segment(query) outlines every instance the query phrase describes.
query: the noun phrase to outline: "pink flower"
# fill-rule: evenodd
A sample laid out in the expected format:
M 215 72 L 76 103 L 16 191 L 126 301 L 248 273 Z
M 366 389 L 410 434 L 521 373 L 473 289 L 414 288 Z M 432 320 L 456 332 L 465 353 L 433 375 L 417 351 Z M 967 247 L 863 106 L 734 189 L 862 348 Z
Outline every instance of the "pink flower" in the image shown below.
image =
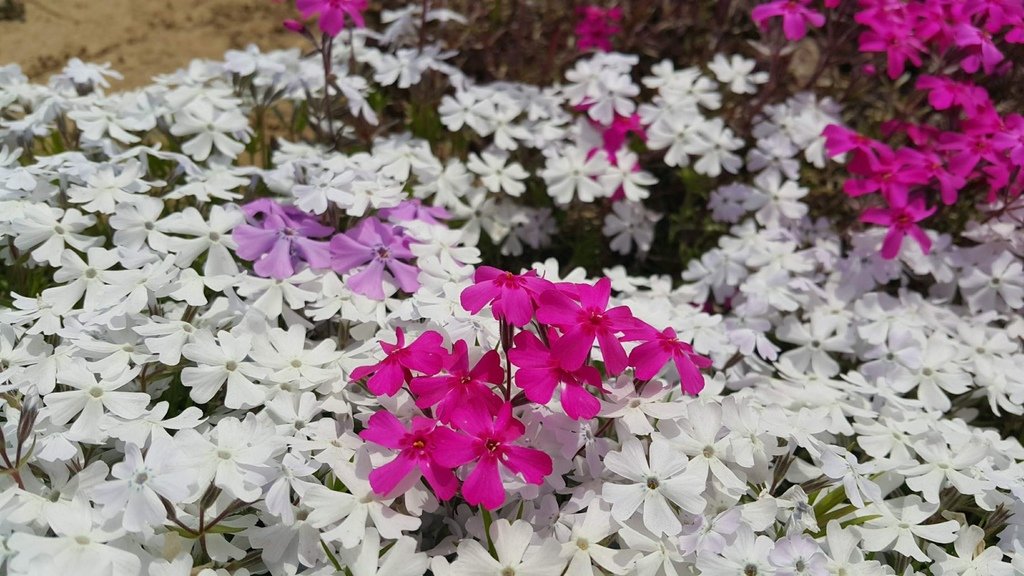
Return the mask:
M 529 483 L 540 485 L 553 469 L 552 459 L 542 451 L 512 444 L 525 433 L 525 426 L 512 416 L 511 404 L 505 403 L 499 410 L 496 418 L 492 421 L 481 421 L 467 420 L 461 424 L 461 430 L 469 435 L 450 435 L 437 442 L 434 454 L 437 461 L 447 467 L 453 468 L 475 461 L 475 467 L 465 478 L 461 492 L 469 505 L 481 505 L 488 509 L 496 509 L 504 503 L 506 495 L 499 471 L 499 464 L 514 473 L 520 474 Z
M 931 246 L 931 241 L 927 234 L 916 224 L 935 212 L 935 207 L 927 208 L 925 198 L 920 195 L 916 195 L 908 200 L 906 196 L 898 195 L 890 199 L 890 206 L 886 208 L 868 208 L 861 216 L 860 221 L 890 227 L 884 239 L 881 255 L 886 259 L 892 259 L 897 256 L 901 248 L 904 237 L 909 234 L 916 240 L 925 254 L 929 253 Z
M 438 463 L 436 456 L 439 446 L 449 445 L 458 434 L 452 430 L 438 426 L 434 420 L 423 417 L 413 417 L 411 432 L 407 430 L 395 416 L 385 411 L 378 411 L 369 418 L 366 429 L 359 433 L 363 439 L 400 452 L 393 460 L 373 470 L 369 476 L 370 485 L 374 492 L 381 496 L 392 495 L 400 486 L 406 489 L 422 476 L 441 500 L 449 500 L 458 491 L 458 481 L 451 469 Z
M 368 8 L 368 0 L 296 0 L 296 6 L 303 18 L 310 18 L 319 14 L 318 25 L 323 32 L 330 36 L 337 36 L 344 28 L 346 15 L 351 18 L 358 27 L 362 27 L 366 24 L 361 13 Z
M 617 153 L 623 148 L 630 134 L 634 134 L 644 142 L 647 138 L 646 132 L 639 114 L 633 114 L 629 116 L 623 116 L 616 114 L 611 125 L 605 127 L 592 121 L 591 124 L 602 133 L 603 148 L 608 155 L 610 162 L 614 165 L 617 160 Z M 596 153 L 598 149 L 592 149 L 588 157 Z M 640 170 L 638 165 L 635 170 Z
M 949 168 L 951 172 L 965 176 L 969 175 L 980 161 L 984 160 L 990 163 L 1000 162 L 1000 155 L 993 143 L 992 136 L 996 133 L 1002 131 L 1002 120 L 994 111 L 989 115 L 980 115 L 963 122 L 957 131 L 941 133 L 937 150 L 945 152 L 949 155 Z
M 962 107 L 966 116 L 972 117 L 978 114 L 983 109 L 991 106 L 991 102 L 987 91 L 969 82 L 959 82 L 949 78 L 926 75 L 920 77 L 916 84 L 917 89 L 929 91 L 929 103 L 937 110 L 945 110 L 955 106 Z
M 766 28 L 766 22 L 769 18 L 782 17 L 783 21 L 783 30 L 787 40 L 796 41 L 801 39 L 806 35 L 808 26 L 821 27 L 825 21 L 825 16 L 809 8 L 809 0 L 776 0 L 756 7 L 751 11 L 751 16 L 757 25 L 762 28 Z
M 235 251 L 241 259 L 255 262 L 254 270 L 259 276 L 283 279 L 292 276 L 300 263 L 304 262 L 314 268 L 324 268 L 330 266 L 330 255 L 327 242 L 313 239 L 326 237 L 335 231 L 331 228 L 323 225 L 314 218 L 294 208 L 282 206 L 269 199 L 260 199 L 242 207 L 248 222 L 236 227 L 231 235 L 238 247 Z
M 358 381 L 372 374 L 366 385 L 373 394 L 392 396 L 397 393 L 404 383 L 410 382 L 413 370 L 426 375 L 433 375 L 439 372 L 443 364 L 442 355 L 446 352 L 441 346 L 443 339 L 440 333 L 433 331 L 424 332 L 412 343 L 405 347 L 405 336 L 401 328 L 396 328 L 396 344 L 391 344 L 381 341 L 380 345 L 386 354 L 386 358 L 380 362 L 371 366 L 361 366 L 352 371 L 351 380 Z
M 378 300 L 382 300 L 386 297 L 383 290 L 384 274 L 386 270 L 403 291 L 411 293 L 419 289 L 418 268 L 402 261 L 413 259 L 414 255 L 409 249 L 410 239 L 400 233 L 401 229 L 383 223 L 375 218 L 367 218 L 345 233 L 336 235 L 331 239 L 330 248 L 332 257 L 331 266 L 337 273 L 342 274 L 357 268 L 363 267 L 347 279 L 347 285 L 356 293 Z
M 443 423 L 447 423 L 469 419 L 480 420 L 488 420 L 495 414 L 502 404 L 502 400 L 493 392 L 491 385 L 501 385 L 505 375 L 499 354 L 494 350 L 490 350 L 483 355 L 473 368 L 469 370 L 468 346 L 464 340 L 458 340 L 454 344 L 452 353 L 444 358 L 443 368 L 446 374 L 413 378 L 410 384 L 410 390 L 416 397 L 416 406 L 422 409 L 436 406 L 435 416 Z
M 890 79 L 895 79 L 902 75 L 908 60 L 916 66 L 922 65 L 921 54 L 926 51 L 924 46 L 920 39 L 915 36 L 913 28 L 905 24 L 886 23 L 874 26 L 870 29 L 861 33 L 859 40 L 859 48 L 862 52 L 885 53 L 887 57 L 887 72 Z
M 848 167 L 850 172 L 863 177 L 856 179 L 850 179 L 844 182 L 844 190 L 851 198 L 878 191 L 887 196 L 907 193 L 913 186 L 925 184 L 931 179 L 931 174 L 927 168 L 927 160 L 921 152 L 911 148 L 902 148 L 894 152 L 887 148 L 880 148 L 878 155 L 855 155 Z
M 537 294 L 554 286 L 549 281 L 539 278 L 534 270 L 518 275 L 487 266 L 481 266 L 476 269 L 474 276 L 475 284 L 463 290 L 460 297 L 463 308 L 476 315 L 486 304 L 491 304 L 493 318 L 504 320 L 517 327 L 526 326 L 533 318 Z
M 1024 166 L 1024 117 L 1019 114 L 1010 114 L 1005 120 L 1005 129 L 997 131 L 992 135 L 992 144 L 1001 151 L 1009 154 L 1009 158 L 1014 165 L 1019 166 Z
M 615 332 L 637 326 L 637 321 L 626 306 L 607 309 L 611 288 L 611 280 L 603 278 L 594 285 L 577 284 L 545 291 L 540 297 L 540 305 L 537 310 L 537 321 L 558 327 L 563 333 L 558 346 L 554 351 L 564 369 L 574 371 L 584 365 L 596 339 L 600 347 L 606 370 L 613 375 L 620 374 L 627 366 L 627 356 Z
M 982 68 L 987 75 L 995 72 L 998 66 L 1005 58 L 1001 51 L 995 46 L 991 34 L 985 30 L 966 23 L 954 28 L 954 41 L 956 45 L 967 51 L 968 55 L 961 60 L 961 66 L 967 73 L 974 73 Z
M 856 153 L 871 154 L 885 148 L 882 144 L 866 136 L 860 134 L 843 126 L 831 124 L 826 127 L 821 134 L 826 138 L 825 146 L 829 156 L 835 156 L 852 151 Z
M 628 335 L 629 339 L 644 340 L 645 342 L 635 347 L 629 354 L 629 364 L 634 367 L 634 375 L 641 380 L 649 380 L 655 377 L 670 360 L 674 362 L 680 378 L 683 390 L 688 393 L 695 395 L 703 389 L 704 381 L 700 369 L 709 367 L 713 364 L 710 359 L 696 353 L 690 345 L 679 340 L 675 331 L 670 326 L 660 332 L 648 327 Z
M 581 18 L 576 26 L 575 33 L 577 37 L 577 49 L 581 51 L 593 48 L 603 51 L 612 51 L 611 37 L 619 32 L 620 28 L 615 24 L 621 21 L 622 15 L 621 9 L 617 7 L 606 9 L 596 6 L 577 7 L 577 15 Z
M 533 332 L 523 331 L 514 337 L 515 346 L 508 351 L 509 361 L 519 368 L 515 374 L 516 385 L 524 391 L 526 398 L 541 405 L 549 403 L 556 388 L 562 386 L 560 401 L 566 415 L 575 420 L 590 419 L 596 416 L 600 410 L 600 402 L 584 388 L 588 384 L 601 389 L 601 375 L 593 366 L 585 365 L 574 371 L 568 371 L 561 367 L 559 359 L 552 351 L 560 346 L 558 339 L 551 335 L 551 348 L 545 346 Z

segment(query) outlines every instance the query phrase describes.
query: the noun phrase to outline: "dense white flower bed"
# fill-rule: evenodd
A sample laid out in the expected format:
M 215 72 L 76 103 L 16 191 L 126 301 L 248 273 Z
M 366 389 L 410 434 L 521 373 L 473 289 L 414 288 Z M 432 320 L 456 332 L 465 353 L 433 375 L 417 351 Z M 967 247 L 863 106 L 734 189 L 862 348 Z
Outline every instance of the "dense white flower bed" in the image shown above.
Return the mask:
M 223 62 L 198 62 L 137 91 L 105 94 L 107 68 L 74 61 L 46 85 L 30 83 L 15 65 L 0 68 L 0 225 L 4 304 L 0 311 L 0 390 L 3 394 L 0 561 L 8 574 L 348 574 L 352 576 L 661 574 L 749 575 L 1024 574 L 1024 425 L 1024 295 L 1022 202 L 971 226 L 963 239 L 937 235 L 929 255 L 909 244 L 895 261 L 877 255 L 885 230 L 841 236 L 809 217 L 799 172 L 827 167 L 820 130 L 837 119 L 838 104 L 806 94 L 766 107 L 747 143 L 728 126 L 721 101 L 755 92 L 764 78 L 741 58 L 717 58 L 702 68 L 677 69 L 669 62 L 636 72 L 636 57 L 610 52 L 581 58 L 560 86 L 476 85 L 447 63 L 442 49 L 405 40 L 420 18 L 412 10 L 395 15 L 382 33 L 358 32 L 335 52 L 336 89 L 347 101 L 351 146 L 335 150 L 281 139 L 265 168 L 268 110 L 299 109 L 324 88 L 321 63 L 294 52 L 229 52 Z M 381 497 L 372 490 L 368 475 L 396 454 L 359 436 L 370 415 L 385 409 L 407 424 L 419 411 L 408 391 L 380 397 L 349 377 L 355 368 L 376 363 L 399 327 L 412 336 L 431 330 L 470 343 L 471 362 L 503 344 L 498 322 L 487 309 L 472 315 L 459 302 L 472 280 L 483 234 L 507 256 L 542 249 L 558 237 L 551 207 L 528 201 L 539 190 L 559 210 L 623 194 L 603 223 L 612 250 L 626 255 L 649 251 L 660 216 L 642 204 L 655 180 L 625 146 L 611 163 L 595 128 L 636 112 L 666 164 L 724 180 L 711 199 L 714 215 L 732 228 L 679 278 L 629 276 L 623 267 L 606 270 L 617 304 L 660 330 L 669 327 L 713 363 L 698 396 L 684 394 L 673 366 L 640 387 L 630 373 L 604 379 L 597 418 L 573 420 L 558 401 L 516 406 L 526 444 L 551 456 L 554 470 L 538 485 L 504 470 L 505 503 L 493 511 L 438 497 L 418 478 Z M 238 206 L 266 195 L 346 232 L 372 215 L 398 230 L 418 271 L 412 283 L 397 268 L 359 277 L 366 268 L 310 266 L 299 256 L 285 278 L 257 275 L 236 230 L 254 216 Z M 451 85 L 438 112 L 446 132 L 434 142 L 414 137 L 375 109 L 372 98 L 382 90 L 406 91 L 428 76 Z M 533 266 L 547 280 L 594 284 L 597 279 L 547 260 Z

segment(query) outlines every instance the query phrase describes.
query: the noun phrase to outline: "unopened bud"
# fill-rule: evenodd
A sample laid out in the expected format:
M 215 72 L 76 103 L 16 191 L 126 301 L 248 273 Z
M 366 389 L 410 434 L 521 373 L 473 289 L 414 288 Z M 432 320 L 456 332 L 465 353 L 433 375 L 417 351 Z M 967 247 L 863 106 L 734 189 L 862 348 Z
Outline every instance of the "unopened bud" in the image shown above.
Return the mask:
M 293 19 L 287 19 L 282 22 L 283 27 L 288 30 L 296 33 L 305 35 L 307 31 L 306 27 L 303 23 Z
M 20 446 L 26 444 L 33 434 L 34 427 L 38 417 L 40 406 L 38 395 L 33 394 L 26 396 L 23 402 L 17 433 L 17 441 Z

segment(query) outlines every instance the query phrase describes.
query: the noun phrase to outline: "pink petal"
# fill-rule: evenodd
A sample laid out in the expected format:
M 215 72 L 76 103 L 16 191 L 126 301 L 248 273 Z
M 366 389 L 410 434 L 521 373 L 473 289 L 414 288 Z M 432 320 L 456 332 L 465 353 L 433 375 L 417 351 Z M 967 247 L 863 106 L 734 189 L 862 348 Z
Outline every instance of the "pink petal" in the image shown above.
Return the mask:
M 500 295 L 499 289 L 489 282 L 483 282 L 468 287 L 463 290 L 460 296 L 460 301 L 463 308 L 469 312 L 475 314 Z
M 281 240 L 274 245 L 271 251 L 255 262 L 254 270 L 259 276 L 279 279 L 284 279 L 290 277 L 294 272 L 289 241 L 285 240 Z
M 655 377 L 669 360 L 671 354 L 657 341 L 650 341 L 636 347 L 629 353 L 629 364 L 634 367 L 634 373 L 635 377 L 641 380 L 649 380 Z
M 501 292 L 501 298 L 494 308 L 497 313 L 500 304 L 500 316 L 504 317 L 506 321 L 517 327 L 521 327 L 527 324 L 533 319 L 534 311 L 533 303 L 531 298 L 527 291 L 523 288 L 503 288 Z
M 617 375 L 623 372 L 627 365 L 627 356 L 621 344 L 611 331 L 604 330 L 597 332 L 597 337 L 605 366 L 610 375 Z
M 510 469 L 521 474 L 527 482 L 534 484 L 542 484 L 545 477 L 552 473 L 553 465 L 551 457 L 539 450 L 520 446 L 506 446 L 505 451 L 506 458 L 502 462 Z
M 236 252 L 240 258 L 249 261 L 254 261 L 273 248 L 279 237 L 279 231 L 259 228 L 246 224 L 241 224 L 232 231 L 232 238 L 238 246 Z
M 422 474 L 437 496 L 442 501 L 451 499 L 458 490 L 458 480 L 450 469 L 441 466 L 431 461 L 420 461 L 420 469 Z
M 383 496 L 390 495 L 390 492 L 411 474 L 416 468 L 416 461 L 410 456 L 403 453 L 390 462 L 382 466 L 371 471 L 369 475 L 369 482 L 374 492 L 379 495 Z
M 358 435 L 365 441 L 372 442 L 391 449 L 401 449 L 401 439 L 407 434 L 406 429 L 398 419 L 392 414 L 384 410 L 381 410 L 374 413 L 367 421 L 367 427 Z
M 547 404 L 551 399 L 558 382 L 557 376 L 551 368 L 519 368 L 515 375 L 515 381 L 518 387 L 523 390 L 527 398 L 531 401 L 540 404 Z
M 378 396 L 384 395 L 389 396 L 394 396 L 401 388 L 405 381 L 404 371 L 401 365 L 394 361 L 386 361 L 381 364 L 379 370 L 367 381 L 367 386 L 372 393 Z
M 387 267 L 401 289 L 408 293 L 414 293 L 421 286 L 418 279 L 419 269 L 415 267 L 397 260 L 392 259 L 387 262 Z
M 384 266 L 382 262 L 378 260 L 374 260 L 362 270 L 350 276 L 347 280 L 348 287 L 354 292 L 375 300 L 385 300 L 385 295 L 383 288 L 383 276 Z
M 578 327 L 570 330 L 557 341 L 557 345 L 552 352 L 558 358 L 560 366 L 565 370 L 572 371 L 581 367 L 585 362 L 592 349 L 595 334 Z
M 537 311 L 537 317 L 539 322 L 560 327 L 568 327 L 578 323 L 578 315 L 581 308 L 579 304 L 558 288 L 542 292 L 538 298 L 539 304 Z
M 563 390 L 561 397 L 561 404 L 567 416 L 575 420 L 579 420 L 583 419 L 588 420 L 594 418 L 600 410 L 600 402 L 582 386 L 578 385 L 567 385 Z
M 438 428 L 431 433 L 432 458 L 441 465 L 448 468 L 454 468 L 472 461 L 479 455 L 476 442 L 471 438 L 447 428 Z
M 892 227 L 888 231 L 885 237 L 882 248 L 881 253 L 884 259 L 893 259 L 898 255 L 906 232 L 896 227 Z
M 504 503 L 506 495 L 498 470 L 496 461 L 492 458 L 487 458 L 480 461 L 465 480 L 462 491 L 467 503 L 474 506 L 481 505 L 490 510 L 496 509 Z

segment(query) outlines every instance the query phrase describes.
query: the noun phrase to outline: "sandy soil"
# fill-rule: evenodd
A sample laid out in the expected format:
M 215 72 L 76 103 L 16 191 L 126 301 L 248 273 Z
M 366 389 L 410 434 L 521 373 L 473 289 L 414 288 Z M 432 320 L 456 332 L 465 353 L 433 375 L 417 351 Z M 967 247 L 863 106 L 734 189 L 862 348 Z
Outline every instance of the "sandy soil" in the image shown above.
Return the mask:
M 292 2 L 275 3 L 270 0 L 22 0 L 26 10 L 25 22 L 0 21 L 0 64 L 17 63 L 34 79 L 43 80 L 60 69 L 69 58 L 75 57 L 94 62 L 110 62 L 125 78 L 117 87 L 128 88 L 146 84 L 153 75 L 171 72 L 186 65 L 193 58 L 220 58 L 226 50 L 254 43 L 264 49 L 302 46 L 303 39 L 284 30 L 280 24 L 284 18 L 294 16 Z

